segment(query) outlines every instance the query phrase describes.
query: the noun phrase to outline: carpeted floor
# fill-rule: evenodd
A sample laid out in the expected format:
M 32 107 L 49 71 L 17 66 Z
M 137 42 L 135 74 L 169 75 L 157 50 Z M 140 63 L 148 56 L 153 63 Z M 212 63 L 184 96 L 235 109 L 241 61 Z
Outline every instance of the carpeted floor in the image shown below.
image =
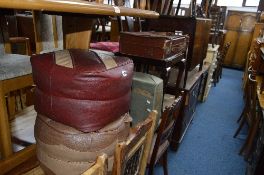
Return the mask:
M 228 69 L 224 69 L 222 78 L 216 87 L 212 87 L 208 99 L 203 103 L 198 104 L 194 118 L 191 125 L 188 129 L 183 141 L 176 153 L 171 151 L 169 153 L 168 164 L 169 162 L 169 174 L 172 175 L 241 175 L 245 174 L 246 163 L 241 156 L 238 155 L 239 150 L 244 141 L 242 136 L 235 139 L 232 137 L 238 125 L 237 125 L 236 121 L 240 114 L 243 107 L 241 84 L 242 72 L 240 71 Z M 157 166 L 155 170 L 155 175 L 162 175 L 163 173 L 161 166 Z

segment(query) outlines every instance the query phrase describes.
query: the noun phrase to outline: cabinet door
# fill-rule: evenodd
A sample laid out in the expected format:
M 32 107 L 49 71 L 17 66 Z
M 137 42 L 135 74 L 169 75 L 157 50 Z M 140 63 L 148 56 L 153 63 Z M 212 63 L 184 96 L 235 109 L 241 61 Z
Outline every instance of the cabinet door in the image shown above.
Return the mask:
M 241 14 L 236 12 L 229 12 L 227 16 L 226 22 L 225 25 L 225 29 L 228 30 L 238 30 L 240 29 L 241 21 Z
M 255 24 L 256 24 L 256 14 L 248 13 L 244 13 L 246 14 L 243 14 L 241 18 L 240 31 L 242 31 L 253 32 Z
M 237 42 L 235 55 L 233 60 L 232 65 L 235 67 L 244 67 L 246 60 L 248 51 L 249 51 L 250 46 L 252 37 L 252 33 L 246 32 L 240 32 L 238 38 Z
M 225 39 L 225 43 L 230 42 L 231 42 L 231 45 L 224 61 L 224 64 L 233 67 L 239 68 L 243 68 L 245 64 L 247 56 L 248 50 L 249 52 L 253 32 L 256 21 L 256 13 L 252 13 L 239 11 L 229 11 L 227 17 L 226 24 L 225 22 L 225 27 L 227 30 L 226 38 Z
M 239 32 L 235 31 L 228 30 L 225 37 L 225 41 L 224 44 L 229 43 L 227 42 L 231 42 L 231 44 L 226 56 L 225 61 L 224 59 L 224 64 L 227 65 L 232 65 L 233 59 L 235 55 L 236 51 L 236 45 L 239 34 Z

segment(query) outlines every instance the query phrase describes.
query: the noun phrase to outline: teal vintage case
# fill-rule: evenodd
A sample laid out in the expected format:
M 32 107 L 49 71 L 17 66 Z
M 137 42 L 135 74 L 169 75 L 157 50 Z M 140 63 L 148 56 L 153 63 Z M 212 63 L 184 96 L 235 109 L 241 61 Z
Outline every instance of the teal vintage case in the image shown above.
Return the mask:
M 151 110 L 157 110 L 158 112 L 158 117 L 157 122 L 158 122 L 161 115 L 162 106 L 163 92 L 163 80 L 158 77 L 149 74 L 138 72 L 134 72 L 134 74 L 132 84 L 132 96 L 130 108 L 130 113 L 133 119 L 133 120 L 132 124 L 135 125 L 139 122 L 145 120 Z

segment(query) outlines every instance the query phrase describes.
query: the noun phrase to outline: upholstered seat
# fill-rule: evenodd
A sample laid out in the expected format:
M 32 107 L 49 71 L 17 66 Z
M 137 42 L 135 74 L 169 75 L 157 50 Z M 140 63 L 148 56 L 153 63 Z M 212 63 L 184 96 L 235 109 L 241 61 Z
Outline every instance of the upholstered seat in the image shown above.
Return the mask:
M 25 55 L 10 54 L 0 55 L 0 80 L 5 80 L 18 77 L 20 76 L 27 75 L 32 73 L 32 70 L 30 62 L 30 57 Z

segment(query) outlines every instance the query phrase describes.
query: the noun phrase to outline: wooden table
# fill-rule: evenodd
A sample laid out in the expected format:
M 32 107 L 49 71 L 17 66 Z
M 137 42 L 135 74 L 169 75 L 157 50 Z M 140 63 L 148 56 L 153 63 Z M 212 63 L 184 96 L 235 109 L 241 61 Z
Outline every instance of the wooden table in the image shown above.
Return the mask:
M 85 14 L 92 15 L 99 15 L 122 16 L 127 16 L 147 18 L 158 18 L 159 16 L 160 15 L 156 12 L 147 10 L 136 9 L 123 7 L 118 7 L 109 5 L 105 5 L 81 0 L 1 0 L 0 3 L 0 8 L 12 9 L 33 10 L 50 12 L 69 13 Z

